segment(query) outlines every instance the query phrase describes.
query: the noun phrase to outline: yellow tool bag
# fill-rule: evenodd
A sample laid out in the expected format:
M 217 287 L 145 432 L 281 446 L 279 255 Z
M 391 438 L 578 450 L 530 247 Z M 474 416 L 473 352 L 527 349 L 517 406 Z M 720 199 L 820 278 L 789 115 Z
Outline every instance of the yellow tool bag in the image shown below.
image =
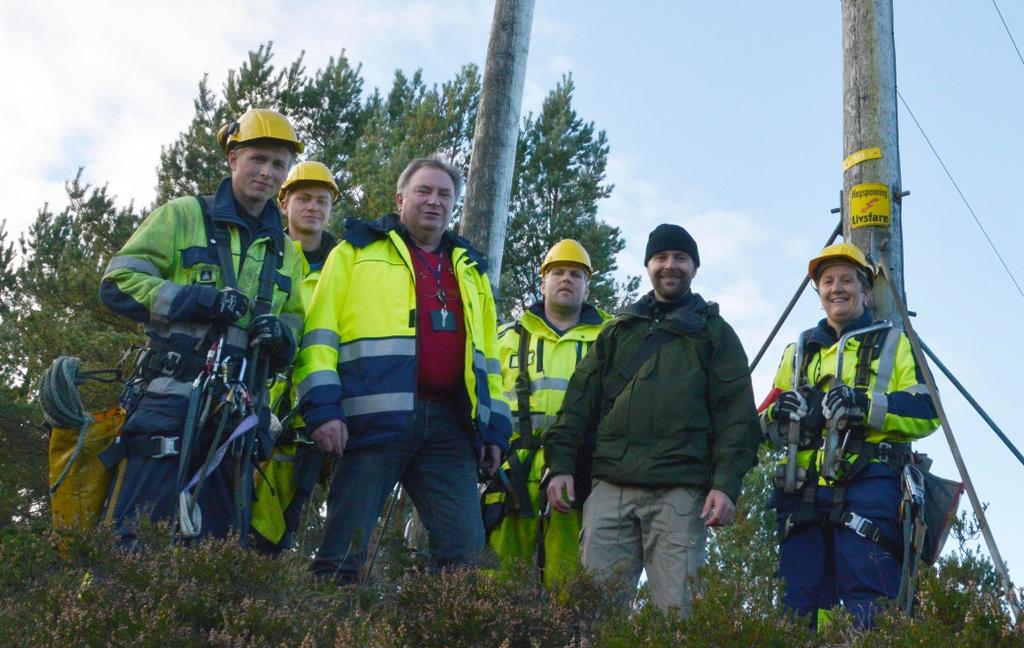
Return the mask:
M 110 446 L 116 438 L 125 419 L 125 412 L 121 407 L 117 407 L 102 411 L 93 412 L 88 416 L 93 420 L 82 428 L 51 427 L 49 449 L 49 475 L 52 521 L 54 531 L 85 530 L 95 527 L 98 523 L 113 474 L 100 460 L 98 455 Z
M 52 528 L 57 531 L 86 530 L 97 526 L 113 472 L 100 461 L 99 454 L 113 443 L 125 419 L 125 411 L 120 407 L 89 413 L 85 411 L 78 388 L 87 380 L 106 382 L 120 381 L 120 370 L 80 371 L 81 360 L 76 357 L 61 356 L 55 360 L 42 376 L 38 389 L 39 402 L 50 431 L 50 439 L 48 461 L 52 519 Z

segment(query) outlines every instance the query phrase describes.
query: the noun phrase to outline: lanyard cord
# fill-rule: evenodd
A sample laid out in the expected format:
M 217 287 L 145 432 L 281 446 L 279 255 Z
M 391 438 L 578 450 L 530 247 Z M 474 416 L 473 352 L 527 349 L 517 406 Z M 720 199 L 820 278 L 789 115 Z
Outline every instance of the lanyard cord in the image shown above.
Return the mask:
M 438 261 L 436 271 L 432 266 L 429 260 L 416 244 L 413 242 L 410 246 L 415 254 L 419 257 L 428 270 L 435 279 L 437 287 L 437 292 L 435 295 L 439 300 L 442 310 L 447 310 L 447 297 L 441 281 L 444 253 L 443 248 L 438 248 Z

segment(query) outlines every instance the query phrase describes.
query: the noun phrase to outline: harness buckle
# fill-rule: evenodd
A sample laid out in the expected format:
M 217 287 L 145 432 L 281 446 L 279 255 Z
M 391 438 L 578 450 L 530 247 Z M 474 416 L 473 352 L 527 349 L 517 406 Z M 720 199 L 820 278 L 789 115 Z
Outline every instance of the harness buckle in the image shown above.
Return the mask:
M 180 437 L 151 437 L 152 441 L 157 442 L 158 450 L 150 458 L 157 459 L 169 456 L 175 456 L 179 455 Z
M 852 530 L 858 535 L 866 539 L 871 539 L 864 530 L 868 525 L 874 525 L 869 519 L 852 512 L 848 512 L 844 525 Z
M 182 357 L 180 353 L 173 351 L 168 351 L 164 356 L 161 369 L 160 370 L 162 374 L 169 376 L 175 375 L 181 363 Z

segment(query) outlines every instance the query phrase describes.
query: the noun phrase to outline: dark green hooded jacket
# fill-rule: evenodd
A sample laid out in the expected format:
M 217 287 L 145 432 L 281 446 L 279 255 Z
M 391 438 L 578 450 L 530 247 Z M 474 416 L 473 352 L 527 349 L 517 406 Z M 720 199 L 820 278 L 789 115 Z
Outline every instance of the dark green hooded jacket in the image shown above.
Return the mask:
M 661 318 L 661 310 L 650 293 L 626 309 L 605 328 L 571 378 L 557 422 L 544 435 L 545 458 L 554 475 L 573 473 L 586 437 L 597 431 L 592 476 L 615 484 L 650 487 L 687 486 L 722 490 L 736 502 L 745 473 L 754 465 L 761 436 L 745 352 L 734 330 L 719 316 L 717 304 L 705 302 L 699 295 L 691 294 L 682 305 Z M 676 335 L 644 363 L 613 402 L 605 395 L 614 375 L 629 363 L 647 334 L 659 326 Z

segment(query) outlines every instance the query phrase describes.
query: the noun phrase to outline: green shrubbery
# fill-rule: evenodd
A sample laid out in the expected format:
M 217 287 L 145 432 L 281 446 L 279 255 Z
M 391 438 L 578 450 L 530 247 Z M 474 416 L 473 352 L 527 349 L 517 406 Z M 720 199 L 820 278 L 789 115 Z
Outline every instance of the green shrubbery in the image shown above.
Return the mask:
M 546 596 L 534 587 L 525 573 L 504 580 L 479 572 L 458 572 L 436 575 L 415 571 L 394 578 L 384 569 L 375 584 L 354 588 L 313 580 L 306 572 L 306 560 L 294 552 L 274 560 L 223 542 L 207 542 L 191 547 L 171 546 L 166 529 L 145 529 L 146 552 L 128 555 L 117 552 L 112 535 L 104 532 L 63 539 L 60 548 L 38 519 L 0 536 L 0 636 L 7 643 L 35 646 L 107 645 L 160 646 L 214 645 L 219 646 L 653 646 L 793 646 L 818 645 L 881 646 L 1024 646 L 1024 631 L 1014 626 L 991 581 L 991 565 L 969 552 L 943 560 L 937 568 L 922 572 L 918 619 L 908 620 L 894 610 L 884 613 L 873 633 L 858 633 L 843 614 L 816 637 L 779 607 L 778 584 L 768 575 L 752 580 L 712 566 L 700 582 L 689 621 L 646 606 L 642 591 L 635 614 L 615 609 L 606 591 L 583 575 L 570 580 L 561 591 Z

